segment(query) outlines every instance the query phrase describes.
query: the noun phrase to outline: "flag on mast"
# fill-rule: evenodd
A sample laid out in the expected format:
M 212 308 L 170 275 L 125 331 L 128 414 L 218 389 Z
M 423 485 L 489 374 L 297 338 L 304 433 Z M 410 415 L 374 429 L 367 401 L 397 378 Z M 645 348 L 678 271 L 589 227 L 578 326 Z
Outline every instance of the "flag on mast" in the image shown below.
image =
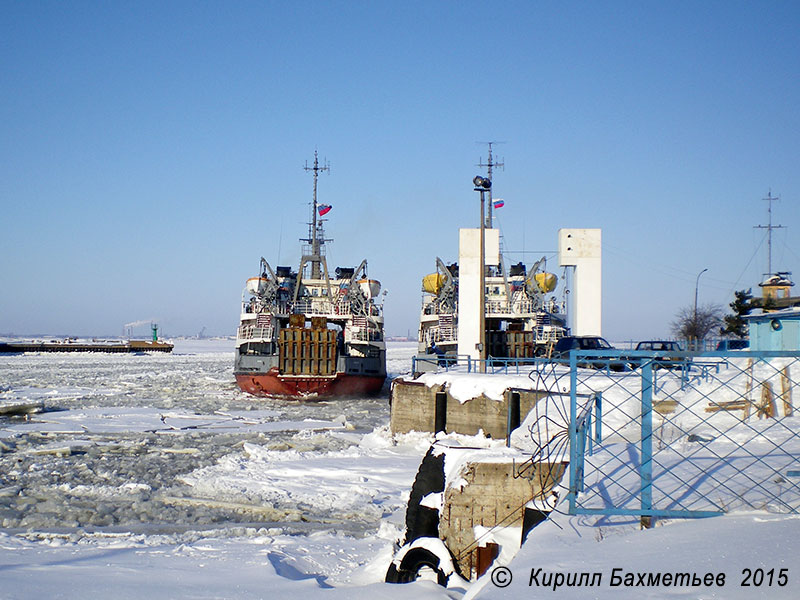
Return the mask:
M 319 204 L 318 207 L 318 211 L 320 216 L 324 216 L 326 214 L 332 209 L 332 205 L 323 204 Z
M 498 209 L 496 208 L 500 208 L 504 206 L 504 200 L 502 199 L 497 199 L 493 201 L 493 208 Z

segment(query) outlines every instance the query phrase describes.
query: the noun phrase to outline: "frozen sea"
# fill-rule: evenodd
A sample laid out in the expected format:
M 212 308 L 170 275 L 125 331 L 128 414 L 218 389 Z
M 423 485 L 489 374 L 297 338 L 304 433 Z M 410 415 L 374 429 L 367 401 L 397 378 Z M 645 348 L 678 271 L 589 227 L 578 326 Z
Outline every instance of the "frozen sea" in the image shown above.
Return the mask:
M 43 403 L 44 413 L 0 419 L 0 524 L 6 531 L 112 531 L 167 532 L 214 526 L 250 525 L 268 522 L 296 522 L 302 531 L 337 521 L 340 527 L 356 531 L 377 527 L 382 511 L 371 506 L 343 508 L 330 501 L 320 505 L 311 495 L 301 498 L 245 486 L 224 485 L 205 470 L 228 456 L 279 456 L 282 463 L 290 456 L 299 466 L 305 458 L 323 453 L 348 455 L 364 435 L 389 423 L 388 381 L 408 368 L 415 344 L 390 344 L 386 390 L 379 397 L 304 403 L 255 398 L 239 391 L 232 376 L 233 342 L 229 340 L 176 341 L 173 354 L 126 355 L 83 353 L 13 355 L 0 357 L 0 404 Z
M 426 580 L 402 586 L 382 583 L 402 528 L 406 502 L 418 465 L 433 438 L 423 433 L 392 437 L 389 432 L 388 384 L 379 398 L 303 403 L 255 398 L 239 392 L 232 377 L 233 340 L 177 340 L 173 354 L 114 355 L 94 354 L 40 354 L 0 356 L 0 406 L 41 403 L 45 411 L 25 417 L 0 417 L 0 598 L 26 600 L 46 598 L 284 598 L 295 596 L 359 599 L 394 598 L 526 598 L 543 593 L 561 597 L 633 598 L 793 598 L 800 597 L 800 570 L 795 559 L 800 548 L 800 518 L 757 513 L 732 514 L 698 523 L 677 522 L 642 533 L 632 526 L 598 526 L 592 519 L 556 513 L 533 535 L 509 565 L 516 577 L 509 587 L 495 587 L 486 576 L 472 586 L 444 588 Z M 726 588 L 648 589 L 609 587 L 607 581 L 613 567 L 655 571 L 666 566 L 672 569 L 696 568 L 729 574 Z M 534 566 L 553 572 L 601 572 L 607 577 L 604 586 L 558 590 L 530 588 L 528 574 Z M 409 372 L 416 343 L 389 343 L 388 379 Z M 739 585 L 742 570 L 775 568 L 775 585 L 745 588 Z M 777 585 L 779 569 L 785 569 L 786 585 Z

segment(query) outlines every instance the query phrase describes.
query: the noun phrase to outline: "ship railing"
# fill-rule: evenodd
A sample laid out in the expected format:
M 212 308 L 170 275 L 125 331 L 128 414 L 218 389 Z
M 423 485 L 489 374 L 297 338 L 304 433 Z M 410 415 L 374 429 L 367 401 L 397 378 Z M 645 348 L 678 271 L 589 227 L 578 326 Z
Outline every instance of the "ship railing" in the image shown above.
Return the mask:
M 509 306 L 505 301 L 497 300 L 488 300 L 485 304 L 485 309 L 487 314 L 536 314 L 541 312 L 556 313 L 563 312 L 563 303 L 560 303 L 555 300 L 548 300 L 539 305 L 535 300 L 516 300 Z
M 539 326 L 534 329 L 535 335 L 535 341 L 538 343 L 544 343 L 557 342 L 560 338 L 564 336 L 564 329 L 560 327 L 550 326 Z
M 319 299 L 307 299 L 301 300 L 288 307 L 290 313 L 301 314 L 310 314 L 329 317 L 344 316 L 351 314 L 353 309 L 351 301 L 342 299 L 334 302 L 321 298 Z M 379 317 L 382 313 L 381 308 L 377 305 L 371 303 L 367 305 L 370 315 Z
M 426 315 L 450 315 L 457 314 L 458 310 L 458 305 L 457 300 L 455 303 L 448 306 L 447 303 L 435 301 L 423 305 L 422 313 Z
M 265 339 L 272 339 L 274 330 L 272 326 L 266 327 L 246 326 L 238 327 L 237 334 L 237 339 L 240 340 Z
M 504 301 L 493 300 L 485 302 L 485 309 L 487 314 L 503 314 L 520 313 L 533 312 L 533 304 L 531 301 L 515 302 L 510 306 Z
M 457 340 L 457 333 L 454 327 L 441 328 L 439 327 L 433 327 L 428 329 L 424 333 L 424 340 L 428 345 L 432 342 L 449 342 Z
M 298 301 L 294 304 L 292 312 L 297 313 L 323 315 L 331 315 L 336 314 L 333 304 L 328 299 L 322 298 L 311 298 Z
M 384 339 L 383 333 L 380 329 L 372 328 L 360 328 L 356 330 L 350 329 L 349 341 L 369 342 L 374 341 L 383 341 Z

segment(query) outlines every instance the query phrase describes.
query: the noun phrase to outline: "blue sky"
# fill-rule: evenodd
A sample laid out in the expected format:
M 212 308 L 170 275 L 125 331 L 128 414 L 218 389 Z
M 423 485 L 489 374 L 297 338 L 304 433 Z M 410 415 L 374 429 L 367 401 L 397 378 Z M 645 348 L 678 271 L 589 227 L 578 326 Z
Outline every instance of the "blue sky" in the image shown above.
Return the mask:
M 494 173 L 494 194 L 507 202 L 498 214 L 505 245 L 513 261 L 554 255 L 559 227 L 600 227 L 604 243 L 603 334 L 614 341 L 666 336 L 677 309 L 693 302 L 696 276 L 703 268 L 698 299 L 727 306 L 736 289 L 755 287 L 767 266 L 765 233 L 752 227 L 766 222 L 766 193 L 776 195 L 774 222 L 788 227 L 773 234 L 773 267 L 800 272 L 800 35 L 800 4 L 791 2 L 364 2 L 4 2 L 0 18 L 0 110 L 3 132 L 0 147 L 0 277 L 0 333 L 119 334 L 126 322 L 156 319 L 166 334 L 232 334 L 236 328 L 242 287 L 263 256 L 273 264 L 297 265 L 313 182 L 303 167 L 317 148 L 332 170 L 320 178 L 319 201 L 334 205 L 327 226 L 330 265 L 357 265 L 363 257 L 386 290 L 387 333 L 398 335 L 417 329 L 421 277 L 435 268 L 435 257 L 456 260 L 458 228 L 478 225 L 478 197 L 470 185 L 491 139 L 505 168 Z

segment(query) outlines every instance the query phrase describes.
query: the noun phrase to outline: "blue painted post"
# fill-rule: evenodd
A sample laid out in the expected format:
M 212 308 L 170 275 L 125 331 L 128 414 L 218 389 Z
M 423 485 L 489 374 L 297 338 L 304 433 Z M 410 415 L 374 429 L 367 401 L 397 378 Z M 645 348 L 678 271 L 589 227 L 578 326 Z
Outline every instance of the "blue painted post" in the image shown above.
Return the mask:
M 570 477 L 569 500 L 569 508 L 570 514 L 576 514 L 577 500 L 578 470 L 578 438 L 577 415 L 577 367 L 576 352 L 571 350 L 569 359 L 570 371 L 570 424 L 569 428 L 570 446 Z
M 586 444 L 586 424 L 583 420 L 578 433 L 578 447 L 577 452 L 579 460 L 576 482 L 576 492 L 583 492 L 585 488 L 585 466 Z
M 595 392 L 595 443 L 599 445 L 602 441 L 602 392 Z
M 649 515 L 652 510 L 652 468 L 653 464 L 652 457 L 652 403 L 653 365 L 652 361 L 646 361 L 642 368 L 642 372 L 641 445 L 641 502 L 642 516 Z
M 589 409 L 586 414 L 585 427 L 584 435 L 586 436 L 586 451 L 589 456 L 593 456 L 593 438 L 591 434 L 592 426 L 592 416 L 591 409 Z

